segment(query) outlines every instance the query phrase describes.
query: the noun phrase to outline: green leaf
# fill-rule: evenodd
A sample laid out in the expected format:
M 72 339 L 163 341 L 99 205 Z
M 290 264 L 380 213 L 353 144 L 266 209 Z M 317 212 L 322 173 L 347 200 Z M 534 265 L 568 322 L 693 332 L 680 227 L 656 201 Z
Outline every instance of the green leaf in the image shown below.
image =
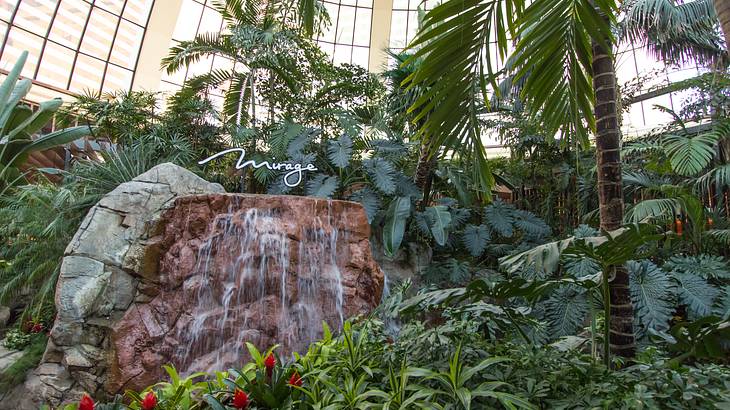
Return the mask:
M 714 134 L 708 133 L 694 136 L 673 135 L 669 135 L 664 138 L 663 144 L 669 156 L 671 166 L 674 171 L 681 175 L 688 176 L 696 175 L 704 169 L 708 165 L 715 154 L 715 146 L 717 139 Z
M 334 193 L 337 189 L 339 184 L 339 179 L 335 176 L 330 176 L 319 174 L 309 180 L 306 185 L 306 192 L 308 196 L 311 196 L 325 198 L 331 198 Z
M 383 231 L 383 239 L 384 249 L 387 256 L 392 257 L 398 249 L 403 239 L 407 220 L 410 214 L 411 206 L 410 198 L 404 197 L 398 197 L 392 201 L 386 213 L 385 220 L 385 225 Z
M 730 285 L 727 285 L 720 289 L 720 296 L 717 300 L 713 312 L 714 314 L 722 318 L 722 320 L 726 320 L 730 319 Z
M 39 151 L 51 148 L 72 142 L 78 139 L 89 135 L 92 133 L 92 129 L 88 126 L 78 126 L 76 127 L 68 128 L 44 135 L 35 140 L 21 151 L 27 153 L 35 151 Z
M 462 240 L 465 246 L 473 257 L 479 257 L 486 248 L 491 238 L 489 230 L 485 225 L 467 225 L 463 231 L 462 236 Z
M 348 166 L 352 152 L 353 145 L 352 140 L 347 134 L 342 134 L 338 140 L 329 140 L 328 151 L 328 157 L 331 163 L 341 169 Z
M 395 192 L 396 186 L 394 178 L 395 170 L 394 166 L 388 161 L 377 156 L 376 158 L 368 159 L 363 162 L 366 171 L 373 181 L 376 188 L 386 194 L 392 194 Z
M 676 288 L 669 276 L 650 261 L 645 260 L 641 261 L 628 261 L 626 265 L 630 279 L 630 289 L 632 302 L 636 319 L 638 336 L 642 336 L 650 329 L 661 331 L 668 330 L 670 321 L 675 309 L 675 300 Z
M 706 279 L 730 279 L 730 269 L 724 259 L 720 256 L 715 255 L 699 254 L 701 255 L 691 256 L 686 255 L 680 256 L 673 256 L 664 264 L 663 269 L 674 272 L 683 273 L 699 276 Z
M 585 290 L 580 287 L 573 285 L 559 287 L 543 304 L 545 311 L 546 318 L 550 327 L 550 335 L 554 338 L 575 334 L 582 325 L 588 312 L 589 308 Z
M 498 200 L 484 208 L 484 222 L 491 228 L 502 236 L 508 238 L 512 237 L 513 233 L 514 215 L 514 208 L 500 200 Z
M 687 306 L 690 320 L 694 320 L 711 314 L 714 301 L 718 295 L 719 291 L 702 278 L 691 274 L 672 272 L 672 276 L 676 279 L 679 284 L 679 299 L 681 303 Z
M 381 200 L 377 193 L 369 187 L 365 187 L 350 194 L 349 200 L 360 203 L 365 210 L 369 223 L 371 223 L 380 209 L 381 204 Z
M 447 230 L 451 220 L 451 215 L 446 206 L 438 205 L 440 206 L 433 206 L 426 208 L 425 212 L 429 222 L 430 230 L 437 244 L 441 246 L 445 246 L 448 234 Z

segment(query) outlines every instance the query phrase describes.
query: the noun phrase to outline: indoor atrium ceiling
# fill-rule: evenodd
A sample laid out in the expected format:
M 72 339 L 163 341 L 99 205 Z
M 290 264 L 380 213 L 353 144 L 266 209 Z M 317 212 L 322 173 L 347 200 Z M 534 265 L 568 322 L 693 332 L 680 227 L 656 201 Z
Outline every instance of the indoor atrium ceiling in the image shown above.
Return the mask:
M 169 47 L 179 41 L 188 40 L 201 33 L 223 30 L 222 17 L 212 6 L 212 0 L 0 0 L 0 74 L 7 72 L 23 50 L 29 50 L 30 56 L 22 74 L 34 80 L 31 98 L 37 102 L 58 96 L 68 99 L 83 91 L 152 90 L 170 93 L 180 88 L 186 78 L 218 68 L 231 67 L 232 61 L 222 58 L 203 59 L 189 68 L 169 75 L 160 71 L 159 63 Z M 432 0 L 323 0 L 332 24 L 317 37 L 317 42 L 332 58 L 334 62 L 358 64 L 374 72 L 381 71 L 389 63 L 384 48 L 400 50 L 412 39 L 417 29 L 419 7 L 428 10 L 438 3 Z M 653 90 L 671 82 L 695 76 L 700 71 L 694 66 L 667 68 L 642 50 L 623 45 L 617 55 L 617 73 L 620 85 L 629 82 L 636 77 L 649 75 L 649 80 L 642 85 L 641 93 Z M 623 123 L 624 133 L 629 135 L 645 132 L 667 121 L 669 115 L 655 108 L 655 104 L 673 108 L 684 96 L 677 93 L 667 93 L 634 103 L 625 114 Z M 221 96 L 212 94 L 213 100 L 220 100 Z

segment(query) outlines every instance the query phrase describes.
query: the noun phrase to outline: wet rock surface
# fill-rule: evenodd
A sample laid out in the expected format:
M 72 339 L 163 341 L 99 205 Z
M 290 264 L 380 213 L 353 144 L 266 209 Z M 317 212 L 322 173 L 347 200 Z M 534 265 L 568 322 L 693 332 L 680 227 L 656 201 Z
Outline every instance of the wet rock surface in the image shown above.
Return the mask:
M 92 208 L 66 250 L 56 291 L 57 316 L 41 365 L 29 373 L 25 383 L 3 399 L 0 408 L 25 409 L 45 402 L 53 406 L 78 399 L 84 391 L 99 397 L 110 397 L 127 389 L 141 389 L 165 377 L 160 366 L 171 362 L 185 371 L 236 364 L 245 360 L 244 340 L 262 347 L 282 342 L 284 352 L 304 349 L 309 341 L 320 335 L 322 319 L 336 329 L 346 317 L 368 312 L 380 301 L 384 276 L 370 254 L 369 228 L 363 208 L 357 203 L 300 197 L 225 194 L 220 185 L 209 183 L 183 168 L 164 163 L 115 189 Z

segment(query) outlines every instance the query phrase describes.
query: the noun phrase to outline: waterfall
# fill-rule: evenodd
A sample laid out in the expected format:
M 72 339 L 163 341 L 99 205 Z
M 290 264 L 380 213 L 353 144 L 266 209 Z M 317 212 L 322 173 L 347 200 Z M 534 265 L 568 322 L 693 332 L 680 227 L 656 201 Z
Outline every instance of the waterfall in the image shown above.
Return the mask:
M 287 222 L 278 217 L 275 210 L 261 210 L 257 209 L 237 210 L 233 203 L 227 213 L 217 215 L 207 236 L 198 248 L 196 263 L 183 284 L 186 296 L 192 301 L 190 310 L 182 313 L 180 320 L 189 322 L 184 326 L 177 325 L 176 338 L 179 342 L 172 353 L 173 363 L 184 373 L 219 370 L 240 364 L 246 352 L 245 342 L 252 342 L 262 348 L 275 343 L 282 343 L 299 351 L 306 349 L 307 345 L 321 336 L 321 322 L 326 321 L 333 329 L 341 329 L 344 320 L 342 275 L 337 260 L 343 260 L 341 253 L 348 250 L 338 248 L 338 230 L 327 221 L 316 219 L 309 226 L 301 227 L 300 238 L 292 238 L 285 226 Z M 275 340 L 264 339 L 264 335 L 274 326 Z

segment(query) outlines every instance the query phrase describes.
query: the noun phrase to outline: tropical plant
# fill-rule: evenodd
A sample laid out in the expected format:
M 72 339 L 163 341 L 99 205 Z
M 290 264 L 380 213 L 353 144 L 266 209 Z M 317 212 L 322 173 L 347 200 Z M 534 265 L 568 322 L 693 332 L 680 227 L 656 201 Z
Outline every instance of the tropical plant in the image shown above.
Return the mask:
M 638 0 L 627 3 L 623 18 L 620 24 L 621 35 L 633 44 L 640 45 L 646 48 L 654 55 L 665 62 L 677 65 L 691 61 L 695 61 L 708 67 L 727 65 L 727 57 L 725 48 L 717 30 L 718 17 L 711 0 L 697 0 L 681 3 L 671 0 Z
M 50 122 L 63 103 L 59 97 L 55 99 L 41 103 L 35 111 L 23 101 L 30 90 L 32 83 L 30 79 L 18 80 L 29 53 L 24 51 L 0 86 L 0 153 L 0 195 L 4 194 L 8 188 L 25 182 L 29 171 L 23 171 L 22 168 L 29 154 L 35 151 L 40 151 L 68 143 L 91 133 L 91 128 L 87 126 L 81 126 L 64 129 L 47 134 L 34 139 L 34 135 Z

